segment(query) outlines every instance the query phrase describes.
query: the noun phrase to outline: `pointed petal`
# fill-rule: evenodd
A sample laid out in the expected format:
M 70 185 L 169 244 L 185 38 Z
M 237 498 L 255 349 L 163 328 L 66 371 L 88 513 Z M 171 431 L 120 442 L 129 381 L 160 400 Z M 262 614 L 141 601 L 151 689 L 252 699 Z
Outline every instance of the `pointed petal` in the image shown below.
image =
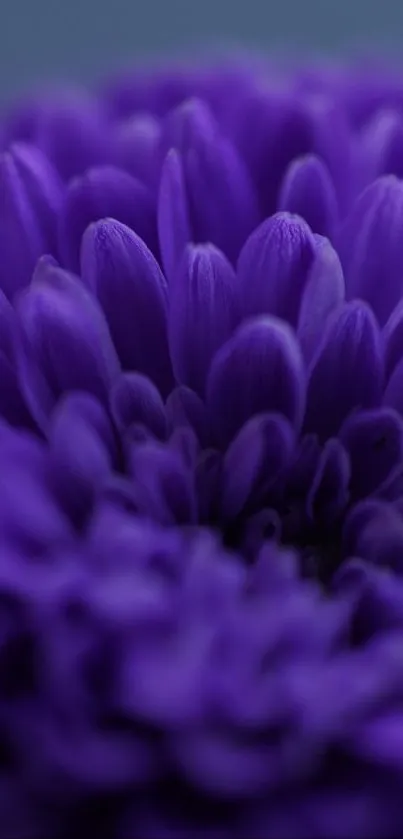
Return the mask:
M 165 274 L 169 281 L 175 275 L 186 247 L 192 238 L 190 225 L 188 205 L 184 175 L 181 159 L 176 150 L 172 149 L 167 156 L 162 170 L 160 184 L 158 204 L 158 223 L 159 241 Z
M 146 186 L 124 171 L 112 166 L 105 166 L 90 170 L 69 184 L 59 219 L 59 242 L 61 255 L 67 268 L 77 272 L 79 268 L 81 242 L 84 233 L 90 224 L 101 219 L 112 218 L 126 225 L 142 238 L 152 250 L 156 250 L 156 226 L 154 206 L 151 194 Z
M 188 246 L 177 276 L 171 284 L 169 310 L 169 340 L 170 352 L 174 373 L 178 383 L 186 385 L 201 395 L 204 394 L 205 384 L 212 357 L 224 342 L 229 338 L 235 327 L 238 316 L 235 275 L 231 265 L 223 254 L 213 245 Z
M 332 312 L 344 301 L 345 291 L 344 277 L 338 255 L 327 239 L 316 237 L 316 253 L 310 270 L 302 297 L 298 321 L 297 333 L 306 363 L 310 362 L 320 343 L 328 319 Z
M 292 325 L 296 324 L 302 295 L 315 254 L 315 240 L 306 222 L 299 218 L 285 213 L 278 213 L 265 221 L 255 230 L 244 245 L 238 261 L 238 277 L 243 313 L 247 315 L 270 313 L 289 321 Z
M 315 155 L 310 155 L 305 157 L 299 158 L 290 164 L 285 174 L 280 191 L 278 209 L 299 215 L 308 223 L 313 232 L 328 237 L 332 237 L 337 221 L 338 212 L 336 192 L 329 172 L 323 161 Z
M 166 309 L 167 305 L 167 283 L 155 259 L 142 240 L 126 226 L 112 219 L 106 219 L 90 226 L 84 235 L 81 256 L 81 271 L 83 279 L 96 294 L 105 314 L 118 353 L 124 369 L 144 373 L 159 387 L 164 395 L 170 390 L 172 378 L 167 339 Z
M 287 466 L 293 448 L 294 438 L 292 427 L 283 416 L 274 414 L 254 416 L 242 428 L 230 445 L 224 457 L 220 499 L 222 514 L 226 519 L 233 519 L 240 513 L 247 503 L 258 504 L 264 495 L 276 482 Z
M 240 327 L 233 336 L 218 352 L 213 360 L 207 383 L 207 406 L 217 439 L 223 444 L 228 443 L 247 420 L 257 413 L 276 412 L 282 413 L 294 425 L 298 427 L 303 415 L 305 395 L 305 376 L 299 348 L 291 329 L 279 320 L 267 316 L 254 319 Z
M 323 439 L 337 433 L 342 423 L 354 409 L 375 407 L 381 400 L 383 377 L 383 366 L 379 332 L 374 316 L 365 303 L 355 302 L 343 306 L 329 321 L 321 346 L 312 364 L 308 385 L 305 430 L 315 432 Z
M 205 105 L 195 100 L 186 104 L 187 114 L 176 147 L 181 150 L 190 205 L 190 212 L 194 228 L 194 237 L 197 242 L 211 242 L 221 249 L 233 263 L 237 258 L 243 243 L 258 222 L 257 199 L 246 166 L 235 148 L 228 139 L 224 137 Z
M 15 143 L 11 149 L 15 164 L 19 172 L 27 197 L 35 211 L 44 245 L 44 251 L 53 255 L 57 255 L 57 217 L 61 207 L 63 186 L 58 174 L 48 159 L 35 146 L 24 143 Z
M 371 411 L 362 411 L 350 417 L 343 426 L 340 433 L 340 438 L 349 455 L 352 473 L 350 486 L 351 494 L 354 499 L 368 496 L 378 489 L 388 477 L 392 471 L 403 459 L 403 423 L 398 414 L 386 407 Z
M 348 299 L 359 298 L 366 300 L 372 307 L 381 325 L 385 323 L 402 294 L 403 288 L 403 277 L 401 267 L 403 260 L 403 239 L 401 233 L 403 222 L 403 184 L 394 177 L 383 177 L 371 184 L 360 196 L 343 226 L 339 238 L 338 249 L 345 275 L 347 295 Z
M 17 312 L 20 326 L 20 333 L 17 345 L 17 358 L 21 387 L 33 416 L 41 427 L 46 427 L 48 416 L 56 401 L 62 393 L 73 390 L 87 390 L 102 400 L 107 398 L 109 390 L 119 371 L 119 363 L 103 315 L 96 302 L 78 279 L 59 268 L 50 260 L 43 258 L 39 263 L 31 286 L 19 299 Z
M 133 424 L 141 424 L 147 427 L 157 437 L 163 438 L 166 433 L 166 417 L 165 408 L 159 392 L 151 380 L 139 373 L 128 373 L 122 375 L 111 390 L 111 408 L 114 419 L 119 430 L 123 431 Z

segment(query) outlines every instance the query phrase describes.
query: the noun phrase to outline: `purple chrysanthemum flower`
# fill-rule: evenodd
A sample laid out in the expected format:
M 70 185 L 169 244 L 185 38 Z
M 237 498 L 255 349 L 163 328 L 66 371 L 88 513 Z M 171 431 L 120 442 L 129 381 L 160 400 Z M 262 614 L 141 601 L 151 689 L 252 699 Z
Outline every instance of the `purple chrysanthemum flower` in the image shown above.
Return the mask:
M 4 116 L 0 128 L 0 793 L 0 838 L 196 839 L 397 839 L 403 835 L 403 185 L 403 74 L 383 70 L 323 67 L 285 72 L 256 62 L 174 68 L 125 76 L 92 93 L 63 90 L 30 99 Z

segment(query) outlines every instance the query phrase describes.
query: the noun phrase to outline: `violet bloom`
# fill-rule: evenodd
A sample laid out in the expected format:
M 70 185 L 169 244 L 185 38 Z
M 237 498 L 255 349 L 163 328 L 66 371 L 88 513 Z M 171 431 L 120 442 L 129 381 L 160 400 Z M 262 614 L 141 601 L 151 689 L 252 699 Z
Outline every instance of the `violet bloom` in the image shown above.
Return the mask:
M 318 67 L 284 73 L 258 62 L 171 68 L 118 78 L 94 93 L 65 90 L 33 98 L 4 115 L 0 128 L 0 656 L 0 839 L 95 837 L 99 839 L 397 839 L 403 835 L 403 185 L 403 75 L 384 70 Z

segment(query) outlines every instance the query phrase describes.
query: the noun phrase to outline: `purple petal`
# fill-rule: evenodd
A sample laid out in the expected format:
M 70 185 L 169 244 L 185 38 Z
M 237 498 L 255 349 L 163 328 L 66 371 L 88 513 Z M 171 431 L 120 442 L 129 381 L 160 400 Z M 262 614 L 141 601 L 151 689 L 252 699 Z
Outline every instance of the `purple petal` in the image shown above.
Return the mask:
M 345 274 L 347 295 L 349 299 L 358 297 L 367 301 L 374 311 L 381 325 L 385 323 L 402 294 L 403 288 L 403 278 L 401 267 L 403 260 L 403 239 L 401 233 L 403 222 L 403 184 L 394 177 L 383 177 L 369 186 L 358 199 L 343 226 L 339 238 L 339 252 Z
M 195 101 L 187 105 L 190 116 L 178 145 L 181 149 L 195 238 L 197 242 L 210 241 L 222 250 L 233 263 L 238 256 L 243 243 L 258 222 L 257 201 L 246 167 L 231 142 L 221 134 L 218 126 L 204 105 Z
M 382 175 L 394 175 L 401 179 L 403 175 L 403 121 L 400 111 L 391 109 L 378 112 L 368 125 L 361 142 L 361 146 L 366 159 L 366 173 L 369 182 Z
M 242 428 L 230 445 L 225 455 L 223 463 L 222 484 L 220 495 L 222 513 L 227 519 L 235 518 L 242 510 L 247 502 L 258 503 L 264 495 L 276 482 L 287 466 L 292 450 L 294 441 L 293 430 L 285 418 L 279 414 L 253 416 Z
M 156 250 L 156 229 L 155 212 L 152 197 L 147 187 L 124 171 L 112 166 L 105 166 L 90 170 L 80 177 L 72 181 L 67 191 L 59 220 L 59 240 L 60 248 L 66 267 L 74 271 L 79 271 L 81 241 L 85 231 L 91 223 L 107 218 L 113 218 L 126 225 L 142 238 L 152 250 Z
M 398 464 L 402 462 L 403 456 L 403 423 L 398 414 L 387 408 L 381 408 L 376 410 L 360 412 L 350 417 L 343 426 L 340 433 L 340 438 L 350 457 L 352 475 L 350 485 L 351 494 L 354 499 L 370 495 L 379 488 Z
M 329 322 L 320 348 L 311 368 L 308 386 L 305 431 L 315 431 L 322 439 L 337 434 L 342 423 L 354 409 L 375 407 L 380 402 L 383 382 L 383 366 L 379 332 L 374 316 L 366 304 L 355 302 L 346 305 L 333 315 Z
M 244 245 L 238 261 L 238 277 L 243 311 L 245 315 L 270 313 L 289 321 L 292 325 L 296 324 L 302 295 L 315 254 L 315 240 L 307 224 L 300 218 L 284 213 L 278 213 L 265 221 L 255 230 Z
M 186 157 L 186 153 L 197 143 L 199 137 L 203 137 L 210 142 L 214 142 L 219 133 L 219 128 L 206 101 L 195 96 L 179 103 L 176 107 L 169 111 L 163 122 L 161 142 L 162 150 L 165 154 L 171 149 L 176 149 L 182 157 Z
M 213 245 L 188 246 L 177 275 L 171 285 L 169 311 L 169 345 L 174 374 L 178 383 L 186 385 L 203 396 L 207 376 L 212 358 L 223 343 L 229 338 L 235 327 L 238 317 L 235 274 L 226 257 Z
M 207 383 L 207 405 L 216 436 L 221 444 L 228 443 L 247 420 L 257 413 L 277 412 L 283 414 L 294 425 L 298 427 L 303 415 L 305 395 L 305 379 L 302 361 L 298 345 L 290 328 L 279 320 L 267 316 L 254 319 L 238 328 L 235 334 L 218 352 L 213 360 Z
M 83 238 L 81 257 L 81 268 L 83 279 L 96 294 L 104 311 L 118 353 L 124 369 L 138 371 L 149 377 L 164 394 L 170 390 L 172 379 L 167 341 L 166 309 L 167 305 L 167 284 L 155 259 L 142 240 L 126 226 L 112 219 L 106 219 L 90 226 Z
M 57 217 L 61 207 L 62 199 L 62 184 L 56 171 L 49 160 L 34 146 L 22 143 L 16 143 L 12 147 L 13 158 L 22 180 L 27 197 L 35 211 L 43 240 L 45 252 L 57 255 Z
M 113 417 L 120 432 L 126 430 L 130 425 L 139 423 L 149 428 L 156 437 L 164 438 L 166 431 L 166 415 L 163 402 L 158 390 L 150 379 L 138 373 L 128 373 L 122 375 L 111 390 L 111 406 Z
M 58 398 L 62 393 L 73 390 L 88 391 L 102 400 L 107 399 L 108 393 L 119 372 L 119 363 L 102 313 L 97 304 L 79 280 L 63 271 L 44 257 L 38 264 L 32 285 L 21 296 L 18 303 L 18 315 L 20 326 L 20 339 L 17 343 L 18 364 L 21 386 L 32 414 L 41 427 L 46 426 L 48 416 Z
M 330 439 L 326 443 L 321 455 L 311 489 L 307 499 L 307 511 L 312 520 L 325 524 L 329 526 L 341 515 L 347 503 L 349 496 L 348 491 L 350 476 L 350 466 L 348 456 L 341 443 L 335 439 Z
M 328 237 L 332 237 L 337 222 L 338 210 L 336 192 L 329 172 L 323 161 L 315 155 L 309 155 L 292 162 L 286 171 L 279 196 L 278 209 L 299 215 L 308 223 L 313 232 Z
M 299 315 L 297 332 L 304 357 L 306 362 L 310 362 L 320 343 L 326 323 L 331 313 L 344 301 L 345 289 L 343 271 L 337 254 L 327 239 L 316 237 L 316 254 L 310 270 L 302 297 Z
M 37 259 L 46 251 L 47 243 L 43 235 L 40 218 L 40 207 L 35 206 L 26 183 L 27 179 L 23 168 L 13 152 L 6 152 L 0 156 L 0 248 L 1 252 L 0 271 L 0 288 L 10 299 L 14 297 L 15 293 L 27 285 L 30 281 Z
M 186 187 L 181 159 L 176 150 L 172 149 L 167 156 L 161 174 L 158 207 L 158 223 L 159 241 L 163 264 L 166 275 L 169 280 L 175 275 L 183 255 L 186 246 L 192 238 L 191 234 Z

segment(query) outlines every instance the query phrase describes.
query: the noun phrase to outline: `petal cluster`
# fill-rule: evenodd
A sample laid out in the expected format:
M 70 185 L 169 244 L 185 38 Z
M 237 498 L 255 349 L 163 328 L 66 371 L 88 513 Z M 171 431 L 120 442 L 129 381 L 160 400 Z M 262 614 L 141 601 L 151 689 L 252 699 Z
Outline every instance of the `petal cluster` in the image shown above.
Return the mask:
M 383 67 L 312 67 L 287 70 L 262 61 L 235 61 L 134 71 L 88 91 L 62 89 L 17 103 L 0 119 L 0 838 L 93 835 L 101 839 L 208 837 L 212 839 L 394 839 L 403 834 L 403 333 L 403 73 Z

